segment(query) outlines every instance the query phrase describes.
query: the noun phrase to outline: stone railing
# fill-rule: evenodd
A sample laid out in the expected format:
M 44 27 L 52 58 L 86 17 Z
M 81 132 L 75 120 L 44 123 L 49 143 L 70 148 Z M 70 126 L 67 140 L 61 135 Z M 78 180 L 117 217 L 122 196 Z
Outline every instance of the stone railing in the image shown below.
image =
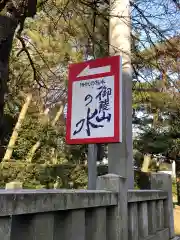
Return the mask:
M 154 240 L 158 239 L 167 240 L 174 238 L 174 222 L 173 215 L 172 192 L 172 183 L 170 175 L 164 174 L 150 174 L 149 177 L 149 185 L 151 190 L 143 190 L 133 191 L 135 190 L 128 191 L 128 240 Z
M 81 190 L 0 190 L 0 240 L 70 240 L 138 240 L 154 240 L 158 239 L 167 240 L 173 238 L 174 234 L 172 209 L 170 195 L 170 182 L 168 176 L 153 176 L 151 180 L 152 186 L 157 187 L 157 190 L 147 190 L 141 191 L 129 190 L 127 193 L 124 179 L 117 175 L 109 174 L 98 178 L 97 187 L 97 191 Z
M 170 239 L 169 234 L 169 227 L 168 222 L 169 218 L 167 209 L 167 205 L 166 203 L 169 195 L 165 192 L 156 190 L 141 190 L 139 191 L 128 191 L 128 224 L 129 240 L 137 240 L 142 239 L 142 240 L 146 239 L 150 240 L 151 239 L 161 239 L 166 240 Z
M 109 213 L 113 207 L 117 205 L 117 193 L 113 193 L 106 191 L 58 190 L 19 190 L 15 191 L 9 190 L 0 191 L 0 204 L 1 208 L 0 215 L 0 239 L 5 240 L 54 240 L 58 239 L 67 240 L 104 239 L 106 235 L 106 223 L 108 220 Z

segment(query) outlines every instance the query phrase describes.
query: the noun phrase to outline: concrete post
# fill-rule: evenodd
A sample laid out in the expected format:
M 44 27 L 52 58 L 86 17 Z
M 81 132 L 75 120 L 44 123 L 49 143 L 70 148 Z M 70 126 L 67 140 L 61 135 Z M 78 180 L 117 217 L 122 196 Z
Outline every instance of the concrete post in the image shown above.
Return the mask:
M 141 238 L 145 238 L 148 237 L 148 211 L 147 202 L 143 202 L 139 203 L 139 234 Z
M 15 189 L 13 190 L 17 189 L 15 190 L 22 189 L 23 188 L 23 184 L 21 182 L 15 181 L 13 182 L 11 182 L 7 183 L 5 188 L 6 190 Z
M 156 209 L 156 201 L 150 201 L 148 204 L 148 224 L 149 234 L 154 235 L 152 234 L 156 234 L 157 227 L 157 223 L 156 220 L 157 222 Z
M 164 201 L 164 223 L 166 228 L 169 228 L 169 232 L 170 238 L 173 238 L 175 234 L 174 233 L 174 221 L 173 212 L 172 193 L 172 183 L 171 176 L 167 174 L 157 173 L 152 173 L 150 177 L 150 179 L 151 189 L 162 190 L 167 192 L 168 194 L 168 199 Z
M 6 217 L 1 217 L 0 220 L 0 239 L 5 240 L 10 240 L 11 238 L 11 225 L 12 219 L 8 216 Z
M 96 208 L 92 209 L 92 208 L 86 210 L 86 224 L 85 222 L 86 228 L 86 240 L 105 240 L 107 239 L 106 230 L 107 226 L 106 225 L 106 216 L 107 216 L 106 212 L 106 208 L 104 207 L 99 207 L 101 208 Z
M 18 237 L 14 236 L 12 237 L 11 235 L 13 234 L 11 234 L 14 223 L 16 221 L 16 217 L 14 216 L 9 216 L 5 218 L 0 218 L 0 239 L 9 240 L 14 240 L 19 239 L 19 234 L 18 232 Z M 6 183 L 5 189 L 8 190 L 18 190 L 23 189 L 23 183 L 22 183 L 18 181 L 14 181 L 12 182 Z
M 133 190 L 134 186 L 134 174 L 133 167 L 132 134 L 132 82 L 131 59 L 131 51 L 130 16 L 130 0 L 110 0 L 110 16 L 109 33 L 110 55 L 122 55 L 122 91 L 121 89 L 122 97 L 122 119 L 122 143 L 109 144 L 108 149 L 108 157 L 109 173 L 116 174 L 128 179 L 128 187 Z
M 164 227 L 164 204 L 163 200 L 159 200 L 156 205 L 157 213 L 157 228 L 158 230 L 162 230 Z
M 131 203 L 128 207 L 128 240 L 139 240 L 139 234 L 138 213 L 138 204 L 136 203 Z
M 108 190 L 113 191 L 118 193 L 118 205 L 114 207 L 111 207 L 107 209 L 107 240 L 119 240 L 119 239 L 123 240 L 127 240 L 128 238 L 128 222 L 127 201 L 127 192 L 128 190 L 127 179 L 117 175 L 113 174 L 108 174 L 103 176 L 99 176 L 97 180 L 97 189 L 100 190 Z
M 66 225 L 65 232 L 65 239 L 70 240 L 85 240 L 85 210 L 83 209 L 79 209 L 81 210 L 75 210 L 70 212 L 68 216 L 67 216 L 65 221 Z
M 95 144 L 89 144 L 88 147 L 88 190 L 95 190 L 96 188 L 97 171 L 97 145 Z

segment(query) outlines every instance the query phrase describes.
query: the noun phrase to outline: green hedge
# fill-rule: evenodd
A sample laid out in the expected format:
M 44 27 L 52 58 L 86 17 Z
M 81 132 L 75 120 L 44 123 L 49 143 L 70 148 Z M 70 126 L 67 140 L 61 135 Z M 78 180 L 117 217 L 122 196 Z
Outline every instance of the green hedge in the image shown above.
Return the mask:
M 17 180 L 22 182 L 24 188 L 32 189 L 37 188 L 53 188 L 57 177 L 59 177 L 59 187 L 62 188 L 86 188 L 87 186 L 87 166 L 82 165 L 64 164 L 59 165 L 41 164 L 29 163 L 21 161 L 16 161 L 12 162 L 8 162 L 0 163 L 0 188 L 4 188 L 7 183 L 12 181 Z M 135 172 L 135 184 L 136 188 L 146 188 L 148 183 L 146 173 L 144 177 L 139 172 Z M 98 168 L 98 175 L 103 175 L 108 173 L 108 166 L 99 165 Z
M 60 188 L 70 188 L 70 183 L 74 182 L 73 183 L 73 188 L 85 188 L 87 185 L 87 170 L 85 166 L 81 165 L 58 165 L 36 164 L 30 164 L 25 162 L 19 161 L 14 162 L 10 162 L 0 163 L 0 188 L 4 188 L 6 183 L 16 180 L 23 182 L 23 187 L 26 188 L 40 188 L 38 187 L 52 188 L 58 175 L 60 179 Z

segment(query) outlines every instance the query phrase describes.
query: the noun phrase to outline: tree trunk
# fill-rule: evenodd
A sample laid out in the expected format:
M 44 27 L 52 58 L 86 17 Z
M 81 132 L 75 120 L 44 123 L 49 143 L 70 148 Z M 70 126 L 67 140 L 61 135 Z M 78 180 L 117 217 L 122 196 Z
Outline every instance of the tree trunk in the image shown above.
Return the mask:
M 62 104 L 57 112 L 55 117 L 52 122 L 52 126 L 54 127 L 62 114 L 64 109 L 64 107 Z
M 58 155 L 57 157 L 57 152 L 55 148 L 51 148 L 51 156 L 50 163 L 52 163 L 54 165 L 58 163 L 58 157 L 57 159 Z
M 37 141 L 36 144 L 34 144 L 28 153 L 26 159 L 27 162 L 31 163 L 33 159 L 34 155 L 39 148 L 41 144 L 41 142 L 39 141 Z
M 149 170 L 148 171 L 149 167 L 149 166 L 151 162 L 151 154 L 146 154 L 145 156 L 144 154 L 144 159 L 141 170 L 143 172 L 148 172 Z
M 29 151 L 27 155 L 26 160 L 27 162 L 31 163 L 36 152 L 40 147 L 41 146 L 41 142 L 39 139 L 32 147 Z M 49 110 L 49 108 L 48 108 L 42 113 L 41 114 L 41 121 L 43 125 L 47 125 L 49 120 L 48 116 Z
M 5 155 L 3 159 L 3 161 L 9 161 L 11 158 L 13 151 L 14 146 L 18 136 L 19 131 L 25 118 L 28 108 L 32 98 L 32 96 L 33 95 L 29 94 L 28 95 L 21 111 L 17 122 L 14 129 L 8 145 Z
M 41 142 L 39 139 L 32 147 L 28 153 L 26 159 L 27 162 L 32 162 L 34 156 L 36 152 L 39 148 L 41 146 Z M 63 112 L 64 107 L 62 106 L 64 105 L 61 105 L 55 116 L 55 117 L 52 122 L 51 124 L 53 128 L 54 127 L 59 119 Z M 46 117 L 49 111 L 47 111 L 47 108 L 44 112 L 44 114 Z M 54 156 L 56 156 L 56 152 L 54 148 Z M 43 123 L 46 124 L 46 122 Z M 57 157 L 56 158 L 57 160 Z
M 16 28 L 18 24 L 19 23 L 15 20 L 6 16 L 0 16 L 0 130 L 1 130 L 2 126 L 3 117 L 4 105 L 4 99 L 5 95 L 7 92 L 7 84 L 9 73 L 8 75 L 9 63 L 9 58 L 12 46 L 12 43 Z M 0 136 L 1 134 L 2 131 L 0 131 Z
M 1 143 L 1 132 L 3 120 L 4 105 L 5 101 L 5 95 L 7 92 L 7 83 L 9 75 L 9 57 L 11 52 L 13 39 L 15 34 L 15 31 L 19 24 L 20 28 L 17 30 L 19 30 L 19 36 L 23 30 L 24 22 L 27 16 L 28 17 L 32 17 L 36 14 L 36 10 L 37 0 L 7 0 L 5 1 L 0 1 L 0 14 L 2 11 L 5 15 L 0 15 L 0 145 Z
M 172 178 L 175 179 L 176 177 L 176 161 L 173 161 L 172 164 Z

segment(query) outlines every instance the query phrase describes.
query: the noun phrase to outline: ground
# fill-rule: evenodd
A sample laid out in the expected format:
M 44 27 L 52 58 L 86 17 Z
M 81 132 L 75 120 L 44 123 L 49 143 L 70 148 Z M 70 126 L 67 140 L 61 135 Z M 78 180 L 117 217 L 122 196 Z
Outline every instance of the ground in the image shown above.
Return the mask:
M 174 219 L 175 231 L 176 235 L 179 235 L 180 237 L 180 207 L 179 206 L 175 206 L 174 211 Z

